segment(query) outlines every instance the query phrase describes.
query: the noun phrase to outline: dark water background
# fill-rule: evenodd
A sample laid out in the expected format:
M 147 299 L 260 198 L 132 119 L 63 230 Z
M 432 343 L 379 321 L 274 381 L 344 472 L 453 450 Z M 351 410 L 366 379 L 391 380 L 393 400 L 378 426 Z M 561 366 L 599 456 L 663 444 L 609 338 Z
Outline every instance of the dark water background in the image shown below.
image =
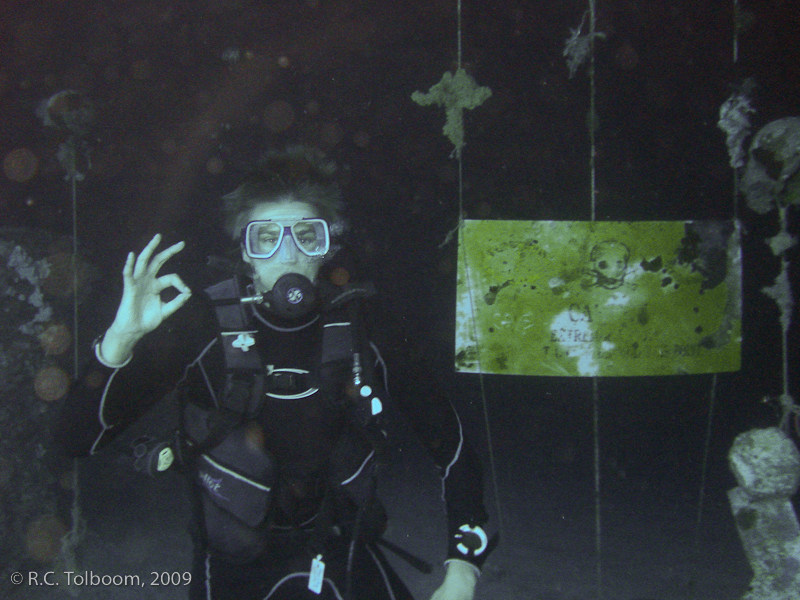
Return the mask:
M 456 64 L 455 2 L 327 0 L 4 1 L 0 13 L 0 154 L 26 146 L 40 159 L 37 176 L 21 184 L 0 176 L 0 222 L 71 235 L 71 197 L 56 153 L 66 134 L 43 126 L 36 112 L 41 103 L 63 88 L 80 91 L 94 106 L 93 127 L 83 139 L 92 159 L 78 188 L 78 238 L 82 252 L 102 274 L 80 324 L 86 332 L 102 327 L 114 313 L 124 255 L 161 231 L 169 242 L 187 239 L 183 269 L 227 250 L 217 223 L 217 197 L 231 188 L 265 149 L 299 141 L 320 147 L 341 165 L 353 239 L 388 308 L 423 345 L 455 400 L 486 465 L 488 502 L 497 527 L 497 506 L 503 514 L 503 545 L 489 561 L 482 584 L 486 597 L 593 598 L 594 526 L 592 399 L 590 380 L 487 376 L 483 381 L 496 471 L 491 473 L 483 403 L 476 376 L 452 373 L 456 245 L 438 246 L 458 219 L 458 173 L 449 142 L 441 135 L 442 110 L 414 105 L 410 93 L 427 89 Z M 778 309 L 758 290 L 774 281 L 780 266 L 762 240 L 778 232 L 776 213 L 757 215 L 740 202 L 744 277 L 742 370 L 718 376 L 702 518 L 696 525 L 712 376 L 599 380 L 606 597 L 731 598 L 742 592 L 750 575 L 729 514 L 724 491 L 735 485 L 725 460 L 736 433 L 777 423 L 774 412 L 760 398 L 781 393 Z M 601 220 L 733 219 L 733 180 L 723 134 L 716 126 L 720 105 L 747 77 L 755 80 L 753 130 L 778 117 L 800 115 L 800 14 L 793 3 L 778 0 L 742 2 L 739 63 L 732 63 L 733 7 L 729 1 L 599 2 L 597 28 L 607 36 L 597 43 L 597 218 Z M 588 79 L 584 67 L 570 80 L 562 53 L 564 40 L 580 21 L 585 3 L 470 0 L 463 5 L 463 66 L 494 94 L 484 106 L 465 115 L 467 142 L 463 155 L 464 209 L 470 218 L 578 220 L 589 219 Z M 123 532 L 108 502 L 86 503 L 106 547 Z M 277 133 L 265 116 L 280 101 L 292 105 L 291 126 Z M 797 353 L 790 362 L 792 390 L 797 382 Z M 239 62 L 222 60 L 227 50 L 239 51 Z M 797 231 L 797 212 L 790 212 L 790 231 Z M 797 349 L 796 324 L 789 341 Z

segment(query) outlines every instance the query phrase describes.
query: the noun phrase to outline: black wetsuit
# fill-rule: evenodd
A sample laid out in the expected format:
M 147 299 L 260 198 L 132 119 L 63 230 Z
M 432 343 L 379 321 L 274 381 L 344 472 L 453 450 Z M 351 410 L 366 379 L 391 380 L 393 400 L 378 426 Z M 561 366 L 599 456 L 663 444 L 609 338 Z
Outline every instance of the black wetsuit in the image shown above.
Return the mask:
M 264 398 L 258 411 L 227 426 L 202 456 L 192 458 L 186 470 L 195 482 L 196 525 L 192 533 L 196 543 L 191 598 L 344 598 L 348 584 L 347 567 L 350 539 L 357 522 L 364 543 L 355 545 L 351 579 L 353 600 L 411 597 L 369 538 L 381 534 L 380 510 L 373 506 L 359 517 L 357 507 L 368 499 L 373 466 L 381 452 L 340 402 L 350 381 L 350 363 L 334 364 L 320 375 L 320 359 L 325 319 L 316 312 L 299 320 L 283 320 L 249 304 L 246 309 L 253 334 L 241 351 L 258 352 L 267 375 L 258 396 Z M 189 302 L 137 345 L 131 363 L 116 369 L 102 365 L 96 358 L 83 372 L 96 374 L 79 380 L 65 403 L 60 430 L 61 444 L 69 454 L 79 456 L 98 451 L 177 385 L 189 404 L 211 411 L 220 404 L 231 382 L 214 309 L 205 293 L 195 293 Z M 395 371 L 392 401 L 382 390 L 384 427 L 398 408 L 403 411 L 440 468 L 444 483 L 449 529 L 448 559 L 466 560 L 478 568 L 485 558 L 464 547 L 464 526 L 481 526 L 487 518 L 482 502 L 482 478 L 476 457 L 463 439 L 460 421 L 451 403 L 404 358 L 406 374 Z M 231 499 L 217 492 L 218 474 L 245 470 L 254 466 L 230 464 L 252 451 L 267 457 L 263 487 L 268 513 L 262 522 L 257 514 L 251 524 L 252 506 L 233 517 L 220 506 Z M 323 556 L 324 582 L 319 596 L 307 590 L 313 557 Z M 373 344 L 364 359 L 380 368 L 382 360 Z M 95 386 L 97 372 L 105 374 L 105 385 Z

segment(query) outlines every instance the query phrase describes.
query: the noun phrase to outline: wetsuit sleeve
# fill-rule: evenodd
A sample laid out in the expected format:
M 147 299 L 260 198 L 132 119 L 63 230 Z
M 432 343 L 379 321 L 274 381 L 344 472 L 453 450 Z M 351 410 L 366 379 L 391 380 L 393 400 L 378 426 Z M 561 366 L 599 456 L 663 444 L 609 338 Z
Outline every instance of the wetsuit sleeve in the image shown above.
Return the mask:
M 435 378 L 422 358 L 418 360 L 405 360 L 405 370 L 403 377 L 407 380 L 398 391 L 393 392 L 393 397 L 400 395 L 398 402 L 409 418 L 412 427 L 440 470 L 448 523 L 448 560 L 465 560 L 480 569 L 488 554 L 488 542 L 484 527 L 489 518 L 484 506 L 484 487 L 481 463 L 473 447 L 465 437 L 460 417 L 449 398 L 435 384 Z
M 465 437 L 461 421 L 452 401 L 437 384 L 437 377 L 418 348 L 409 347 L 409 341 L 405 335 L 394 335 L 388 330 L 381 335 L 389 337 L 381 342 L 388 349 L 383 351 L 391 377 L 390 393 L 393 404 L 401 410 L 439 469 L 443 487 L 443 498 L 446 505 L 448 524 L 448 560 L 462 560 L 470 563 L 479 570 L 489 552 L 489 541 L 483 528 L 489 518 L 484 506 L 484 487 L 481 463 L 474 449 Z
M 214 326 L 210 310 L 200 295 L 196 293 L 188 303 L 168 319 L 156 330 L 146 335 L 136 346 L 131 361 L 117 369 L 101 364 L 93 350 L 87 364 L 81 370 L 81 375 L 72 387 L 62 407 L 57 428 L 54 433 L 55 442 L 70 456 L 85 456 L 97 452 L 133 423 L 153 405 L 171 391 L 183 376 L 187 366 L 201 351 L 203 346 L 213 339 Z

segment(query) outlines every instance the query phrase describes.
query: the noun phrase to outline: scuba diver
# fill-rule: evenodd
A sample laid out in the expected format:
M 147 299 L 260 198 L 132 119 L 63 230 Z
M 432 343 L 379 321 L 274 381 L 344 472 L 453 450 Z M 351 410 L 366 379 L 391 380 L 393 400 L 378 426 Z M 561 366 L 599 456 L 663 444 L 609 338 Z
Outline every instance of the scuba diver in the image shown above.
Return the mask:
M 387 516 L 375 495 L 376 475 L 390 454 L 394 416 L 401 410 L 440 469 L 448 526 L 446 575 L 431 600 L 470 600 L 490 545 L 483 527 L 486 521 L 480 463 L 464 437 L 453 403 L 432 384 L 420 360 L 411 360 L 407 351 L 398 352 L 401 372 L 394 377 L 391 398 L 386 383 L 386 363 L 373 340 L 369 309 L 373 286 L 352 281 L 352 266 L 337 241 L 342 232 L 341 193 L 331 164 L 313 150 L 299 147 L 268 155 L 237 189 L 222 198 L 226 231 L 240 247 L 244 268 L 202 291 L 191 290 L 177 273 L 159 274 L 163 266 L 186 246 L 182 241 L 157 252 L 162 236 L 156 235 L 138 255 L 130 252 L 123 267 L 123 296 L 112 324 L 95 342 L 91 364 L 70 391 L 62 412 L 59 441 L 70 456 L 87 456 L 99 451 L 161 400 L 181 403 L 170 436 L 136 446 L 137 468 L 153 473 L 178 468 L 190 478 L 195 512 L 190 526 L 194 549 L 190 597 L 243 600 L 319 598 L 343 600 L 411 599 L 411 594 L 387 561 L 382 548 L 403 552 L 382 538 Z M 96 385 L 96 372 L 104 373 L 104 384 Z

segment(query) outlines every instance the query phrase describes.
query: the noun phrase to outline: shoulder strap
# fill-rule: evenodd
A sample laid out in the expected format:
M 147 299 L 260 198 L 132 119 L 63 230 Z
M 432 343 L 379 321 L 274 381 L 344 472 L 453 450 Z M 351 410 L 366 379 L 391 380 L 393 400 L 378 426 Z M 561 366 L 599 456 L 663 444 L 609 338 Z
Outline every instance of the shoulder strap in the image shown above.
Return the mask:
M 221 401 L 224 408 L 243 416 L 253 416 L 261 409 L 264 378 L 262 361 L 257 349 L 255 337 L 257 332 L 250 316 L 240 301 L 242 295 L 241 282 L 235 277 L 209 287 L 205 291 L 212 301 L 218 323 L 218 338 L 223 350 L 226 372 L 226 384 Z
M 232 430 L 242 423 L 245 418 L 253 416 L 262 408 L 264 378 L 261 359 L 257 350 L 255 338 L 256 331 L 240 300 L 241 296 L 240 282 L 234 277 L 211 286 L 205 290 L 213 305 L 218 327 L 217 336 L 223 352 L 226 379 L 224 388 L 215 409 L 206 409 L 195 404 L 188 398 L 184 397 L 182 426 L 184 443 L 180 449 L 182 462 L 186 464 L 223 441 Z

